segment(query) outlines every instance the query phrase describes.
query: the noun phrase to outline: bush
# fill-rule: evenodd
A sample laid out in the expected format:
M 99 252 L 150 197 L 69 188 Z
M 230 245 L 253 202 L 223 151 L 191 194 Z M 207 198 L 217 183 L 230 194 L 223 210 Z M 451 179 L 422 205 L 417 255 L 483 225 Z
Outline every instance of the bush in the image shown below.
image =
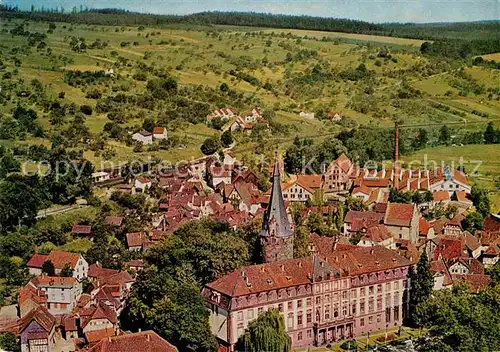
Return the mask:
M 340 345 L 340 349 L 341 348 L 344 350 L 357 350 L 358 344 L 359 343 L 355 340 L 349 340 L 351 341 L 346 341 Z
M 133 152 L 138 153 L 139 153 L 143 151 L 143 147 L 141 143 L 140 145 L 139 143 L 135 145 L 133 149 Z
M 210 137 L 205 140 L 200 148 L 203 154 L 207 155 L 211 155 L 215 153 L 220 147 L 220 144 L 218 139 L 214 137 Z
M 227 148 L 228 147 L 233 143 L 233 139 L 232 134 L 230 130 L 226 130 L 221 136 L 221 140 L 222 146 Z
M 80 111 L 86 115 L 92 115 L 93 110 L 91 106 L 89 105 L 81 105 L 80 107 Z

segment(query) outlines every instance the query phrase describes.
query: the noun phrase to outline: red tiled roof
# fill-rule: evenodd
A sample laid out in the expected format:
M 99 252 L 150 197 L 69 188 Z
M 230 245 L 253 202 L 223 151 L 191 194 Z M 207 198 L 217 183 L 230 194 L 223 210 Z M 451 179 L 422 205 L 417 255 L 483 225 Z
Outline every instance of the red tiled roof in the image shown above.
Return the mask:
M 385 211 L 386 213 L 388 203 L 386 202 L 382 202 L 384 203 L 376 203 L 373 208 L 373 211 L 377 213 L 381 213 L 385 214 Z
M 118 322 L 116 312 L 103 302 L 99 301 L 96 305 L 90 307 L 90 309 L 85 310 L 85 316 L 82 320 L 82 328 L 88 325 L 89 322 L 95 319 L 105 319 L 109 320 L 112 324 L 116 324 Z
M 19 332 L 22 333 L 34 319 L 46 332 L 50 332 L 54 326 L 56 322 L 55 318 L 46 308 L 42 306 L 38 306 L 37 308 L 32 310 L 21 319 L 21 323 L 19 328 Z
M 64 327 L 66 331 L 78 331 L 78 329 L 76 321 L 76 316 L 70 315 L 65 315 L 61 317 L 61 322 Z
M 163 127 L 155 127 L 153 130 L 153 134 L 163 134 L 165 130 L 165 128 Z
M 318 174 L 309 175 L 303 174 L 298 174 L 297 177 L 296 182 L 301 185 L 308 188 L 312 189 L 316 189 L 321 187 L 322 177 L 322 175 Z
M 437 192 L 433 192 L 433 201 L 437 202 L 448 201 L 450 200 L 450 197 L 448 192 L 446 191 L 435 191 Z
M 395 251 L 402 256 L 406 258 L 412 262 L 412 264 L 416 264 L 418 261 L 420 257 L 420 253 L 415 245 L 408 240 L 400 239 L 395 239 L 396 249 Z
M 465 232 L 464 236 L 465 238 L 465 244 L 469 250 L 473 251 L 477 249 L 481 246 L 479 241 L 477 237 L 474 236 L 468 232 Z
M 379 243 L 384 241 L 387 239 L 392 238 L 392 235 L 385 225 L 381 224 L 368 228 L 366 235 L 364 235 L 362 239 L 364 240 L 373 241 Z
M 414 209 L 414 204 L 388 203 L 384 220 L 385 225 L 402 226 L 410 226 L 413 215 Z
M 469 199 L 468 198 L 468 194 L 464 191 L 455 191 L 455 194 L 457 198 L 457 201 L 462 202 L 468 203 L 472 203 L 473 202 Z
M 77 302 L 77 306 L 78 308 L 82 308 L 86 306 L 91 300 L 91 295 L 86 293 L 83 293 L 80 297 Z
M 27 263 L 26 266 L 29 268 L 39 268 L 41 269 L 44 262 L 47 260 L 48 256 L 46 255 L 37 254 L 35 253 L 30 259 Z
M 92 230 L 92 229 L 91 225 L 82 225 L 75 224 L 72 228 L 72 233 L 75 234 L 82 234 L 87 235 L 91 234 Z
M 104 285 L 104 284 L 111 285 L 122 285 L 135 281 L 127 271 L 121 271 L 117 273 L 104 279 L 101 284 Z
M 347 173 L 350 169 L 352 167 L 352 163 L 350 159 L 344 154 L 346 153 L 342 153 L 336 160 L 332 162 L 332 163 L 336 165 L 345 173 Z
M 500 215 L 490 214 L 484 219 L 483 224 L 483 228 L 485 232 L 500 232 Z
M 378 213 L 371 211 L 357 211 L 351 210 L 349 211 L 348 211 L 344 219 L 345 224 L 346 223 L 351 223 L 354 221 L 358 220 L 367 221 L 371 223 L 379 223 L 383 218 L 383 214 Z
M 86 332 L 85 335 L 86 339 L 90 345 L 92 345 L 106 338 L 110 337 L 115 336 L 115 332 L 113 328 L 105 328 L 107 329 L 94 330 Z
M 123 221 L 123 217 L 117 216 L 107 216 L 105 219 L 105 224 L 113 226 L 121 226 L 121 225 Z
M 132 260 L 124 263 L 125 266 L 128 267 L 144 267 L 144 260 L 140 259 L 135 259 L 137 260 Z
M 129 248 L 132 247 L 142 246 L 144 242 L 148 241 L 147 240 L 147 237 L 145 232 L 138 232 L 134 233 L 128 233 L 126 234 L 127 244 Z
M 119 352 L 132 351 L 155 352 L 177 352 L 176 347 L 172 345 L 152 331 L 143 331 L 145 332 L 134 333 L 111 337 L 102 340 L 89 350 L 89 352 Z
M 18 304 L 21 305 L 27 300 L 30 299 L 34 302 L 40 305 L 45 305 L 47 302 L 47 298 L 46 293 L 42 290 L 41 290 L 34 286 L 33 285 L 32 283 L 29 283 L 21 289 L 18 296 Z
M 455 169 L 454 171 L 453 169 L 453 178 L 457 181 L 465 185 L 469 185 L 469 183 L 465 174 L 466 173 L 464 173 L 460 171 Z
M 362 185 L 353 189 L 352 193 L 350 194 L 354 195 L 358 193 L 361 193 L 366 195 L 370 195 L 371 193 L 371 189 L 364 185 Z
M 136 181 L 141 182 L 139 183 L 145 184 L 151 182 L 151 179 L 147 177 L 143 176 L 138 176 L 137 178 L 136 176 Z
M 207 285 L 207 287 L 231 297 L 234 297 L 311 283 L 313 273 L 313 264 L 315 260 L 323 261 L 335 272 L 341 275 L 357 275 L 411 265 L 410 261 L 394 252 L 381 246 L 363 247 L 348 245 L 335 245 L 325 259 L 312 257 L 291 259 L 278 262 L 247 266 L 230 273 Z
M 385 188 L 389 187 L 389 179 L 385 178 L 377 178 L 373 179 L 362 179 L 360 183 L 360 185 L 362 185 L 371 188 Z
M 419 234 L 427 236 L 432 226 L 425 218 L 421 217 L 419 219 Z
M 445 260 L 453 260 L 462 257 L 464 244 L 461 239 L 454 236 L 439 236 L 438 239 L 437 246 L 434 252 L 434 259 L 436 259 L 440 256 Z
M 55 269 L 62 269 L 65 265 L 69 263 L 71 267 L 72 268 L 76 268 L 75 267 L 80 259 L 81 255 L 80 254 L 62 251 L 51 251 L 47 259 L 51 261 L 54 265 Z
M 104 268 L 100 264 L 96 263 L 97 264 L 92 264 L 89 266 L 88 277 L 90 278 L 103 279 L 105 278 L 116 274 L 119 273 L 119 270 Z

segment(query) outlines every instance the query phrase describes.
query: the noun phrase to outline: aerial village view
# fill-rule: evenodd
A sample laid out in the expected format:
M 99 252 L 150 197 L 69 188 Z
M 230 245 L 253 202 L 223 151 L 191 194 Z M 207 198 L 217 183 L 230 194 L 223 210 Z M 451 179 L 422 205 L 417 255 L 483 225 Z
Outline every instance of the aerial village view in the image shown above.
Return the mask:
M 307 0 L 180 1 L 166 0 L 4 0 L 0 2 L 0 351 L 17 352 L 237 352 L 324 352 L 341 351 L 470 352 L 500 351 L 500 3 L 496 0 L 457 1 L 453 0 Z

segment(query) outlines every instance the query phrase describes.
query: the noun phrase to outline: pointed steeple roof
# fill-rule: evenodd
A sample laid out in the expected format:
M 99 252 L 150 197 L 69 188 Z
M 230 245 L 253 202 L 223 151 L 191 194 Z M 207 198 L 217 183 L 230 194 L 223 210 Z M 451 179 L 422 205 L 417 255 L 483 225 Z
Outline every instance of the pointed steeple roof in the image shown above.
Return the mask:
M 274 167 L 272 188 L 270 200 L 268 207 L 264 215 L 262 230 L 260 234 L 262 236 L 266 236 L 287 237 L 292 235 L 293 233 L 292 227 L 288 219 L 282 193 L 279 166 L 278 160 L 276 160 Z

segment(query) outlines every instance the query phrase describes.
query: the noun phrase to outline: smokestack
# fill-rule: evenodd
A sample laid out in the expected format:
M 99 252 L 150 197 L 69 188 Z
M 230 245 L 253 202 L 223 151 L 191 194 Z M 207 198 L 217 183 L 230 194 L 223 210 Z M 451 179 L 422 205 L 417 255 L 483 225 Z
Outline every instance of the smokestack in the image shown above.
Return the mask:
M 393 174 L 394 179 L 393 183 L 393 187 L 397 190 L 399 189 L 399 141 L 399 127 L 397 121 L 395 124 L 395 137 L 394 158 L 394 176 Z

